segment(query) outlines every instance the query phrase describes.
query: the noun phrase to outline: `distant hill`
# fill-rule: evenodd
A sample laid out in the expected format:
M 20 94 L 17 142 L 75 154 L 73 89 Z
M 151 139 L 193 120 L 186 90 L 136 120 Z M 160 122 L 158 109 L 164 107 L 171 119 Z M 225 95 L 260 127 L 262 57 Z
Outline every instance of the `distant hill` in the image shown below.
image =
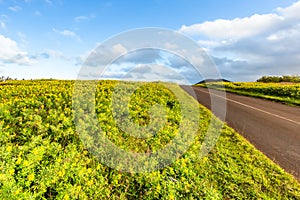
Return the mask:
M 231 81 L 224 79 L 207 79 L 203 80 L 195 84 L 200 84 L 212 82 L 231 82 Z

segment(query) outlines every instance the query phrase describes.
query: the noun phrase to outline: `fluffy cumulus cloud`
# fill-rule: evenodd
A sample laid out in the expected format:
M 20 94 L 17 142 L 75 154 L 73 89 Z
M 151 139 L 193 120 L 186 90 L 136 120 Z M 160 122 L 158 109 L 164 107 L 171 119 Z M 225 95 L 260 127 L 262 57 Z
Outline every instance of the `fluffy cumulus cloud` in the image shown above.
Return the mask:
M 300 74 L 300 43 L 297 41 L 300 41 L 300 1 L 299 1 L 285 8 L 277 8 L 274 13 L 264 14 L 255 14 L 251 16 L 243 18 L 237 18 L 229 20 L 219 19 L 198 24 L 184 25 L 180 28 L 180 32 L 199 39 L 199 43 L 213 58 L 223 75 L 233 80 L 246 81 L 254 80 L 262 75 Z
M 27 52 L 20 50 L 17 43 L 13 40 L 2 35 L 0 35 L 0 47 L 1 45 L 0 52 L 0 62 L 3 63 L 8 64 L 13 63 L 21 65 L 31 65 L 35 63 L 35 60 L 31 59 Z

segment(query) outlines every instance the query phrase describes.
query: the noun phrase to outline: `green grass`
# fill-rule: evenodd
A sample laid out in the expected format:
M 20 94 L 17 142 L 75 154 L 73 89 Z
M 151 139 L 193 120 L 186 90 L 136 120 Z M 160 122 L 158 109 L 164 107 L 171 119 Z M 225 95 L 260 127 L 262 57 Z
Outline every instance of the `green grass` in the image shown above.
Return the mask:
M 272 83 L 250 82 L 237 82 L 221 83 L 219 82 L 217 83 L 198 84 L 198 86 L 204 87 L 208 87 L 214 89 L 220 90 L 241 95 L 254 97 L 273 101 L 283 103 L 289 105 L 296 106 L 300 106 L 300 83 L 292 83 L 288 84 L 280 83 Z
M 300 199 L 300 185 L 295 179 L 257 150 L 235 131 L 225 125 L 214 149 L 205 157 L 200 160 L 199 155 L 206 132 L 210 123 L 217 127 L 221 124 L 206 108 L 200 105 L 199 129 L 189 149 L 182 156 L 166 167 L 149 173 L 122 172 L 104 165 L 89 152 L 83 144 L 75 127 L 72 108 L 72 100 L 74 81 L 47 81 L 16 81 L 0 83 L 0 124 L 0 199 L 168 199 Z M 127 150 L 140 152 L 157 151 L 174 138 L 181 122 L 180 106 L 174 94 L 161 84 L 149 83 L 137 89 L 130 101 L 130 115 L 138 126 L 143 126 L 151 121 L 148 110 L 153 105 L 160 104 L 166 108 L 166 125 L 151 138 L 137 139 L 127 134 L 118 127 L 112 116 L 110 99 L 117 81 L 102 81 L 98 84 L 96 98 L 96 112 L 107 137 L 118 145 Z

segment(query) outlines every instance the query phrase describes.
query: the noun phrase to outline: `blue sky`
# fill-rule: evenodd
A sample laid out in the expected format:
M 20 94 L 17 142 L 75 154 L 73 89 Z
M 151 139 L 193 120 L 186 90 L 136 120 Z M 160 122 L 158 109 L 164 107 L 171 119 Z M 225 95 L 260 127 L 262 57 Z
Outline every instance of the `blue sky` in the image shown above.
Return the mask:
M 2 75 L 20 79 L 41 78 L 75 79 L 78 74 L 81 64 L 93 49 L 107 39 L 121 32 L 133 29 L 147 27 L 160 27 L 177 31 L 191 38 L 207 51 L 216 64 L 223 78 L 235 81 L 253 81 L 263 75 L 300 74 L 300 13 L 300 2 L 288 0 L 229 0 L 225 1 L 217 0 L 206 1 L 196 0 L 158 0 L 140 1 L 136 0 L 118 1 L 101 1 L 31 0 L 0 0 L 0 71 Z

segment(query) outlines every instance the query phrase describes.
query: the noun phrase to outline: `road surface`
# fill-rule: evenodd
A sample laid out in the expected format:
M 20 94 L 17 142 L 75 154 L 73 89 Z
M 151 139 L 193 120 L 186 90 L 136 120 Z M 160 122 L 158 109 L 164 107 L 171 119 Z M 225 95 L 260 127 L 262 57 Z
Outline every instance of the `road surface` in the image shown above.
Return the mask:
M 288 172 L 295 176 L 296 179 L 300 180 L 300 108 L 296 107 L 293 107 L 261 99 L 243 96 L 230 93 L 226 93 L 226 116 L 223 117 L 226 123 L 238 132 L 272 160 Z M 199 102 L 200 103 L 210 109 L 211 109 L 211 98 L 207 88 L 193 87 L 195 93 Z M 224 96 L 220 95 L 220 91 L 211 90 L 211 94 L 216 103 L 212 104 L 217 108 L 214 114 L 218 117 L 222 118 L 222 112 L 221 112 L 223 105 L 215 105 L 224 101 Z M 181 86 L 189 93 L 187 86 Z

